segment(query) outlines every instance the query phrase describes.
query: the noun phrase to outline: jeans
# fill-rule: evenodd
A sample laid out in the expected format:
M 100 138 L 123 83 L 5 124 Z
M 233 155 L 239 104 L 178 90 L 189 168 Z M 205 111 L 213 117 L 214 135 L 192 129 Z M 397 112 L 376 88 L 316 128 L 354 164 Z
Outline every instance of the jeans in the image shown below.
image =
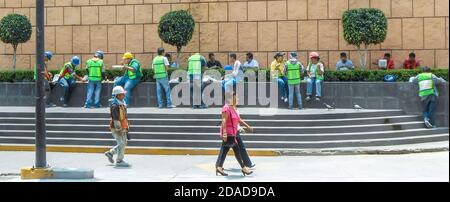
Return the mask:
M 92 98 L 94 94 L 94 107 L 100 107 L 100 100 L 102 84 L 101 81 L 89 81 L 87 85 L 87 96 L 85 104 L 86 107 L 90 107 L 92 103 Z
M 59 81 L 59 85 L 64 88 L 64 93 L 62 97 L 60 99 L 64 104 L 68 104 L 70 97 L 71 93 L 75 87 L 76 85 L 76 81 L 72 78 L 68 79 L 62 78 Z
M 124 133 L 111 129 L 112 135 L 115 139 L 117 143 L 118 144 L 108 151 L 112 154 L 115 155 L 117 154 L 116 162 L 119 162 L 123 160 L 125 152 L 125 148 L 127 144 L 127 137 L 126 133 Z
M 422 102 L 423 112 L 424 119 L 429 119 L 429 122 L 433 125 L 435 125 L 435 111 L 436 107 L 437 97 L 436 95 L 429 95 L 427 96 L 422 98 Z
M 158 105 L 161 109 L 163 106 L 162 90 L 164 90 L 166 97 L 166 101 L 167 107 L 171 105 L 171 91 L 168 79 L 167 77 L 165 78 L 156 79 L 157 89 L 157 95 Z
M 299 110 L 300 109 L 302 108 L 302 101 L 300 89 L 300 84 L 296 84 L 294 85 L 288 85 L 289 87 L 289 108 L 293 108 L 294 94 L 295 94 L 297 101 Z
M 281 95 L 281 97 L 287 98 L 288 96 L 288 82 L 287 77 L 283 76 L 282 76 L 277 79 Z
M 139 82 L 139 78 L 133 79 L 133 80 L 128 78 L 128 77 L 123 76 L 118 78 L 117 78 L 114 83 L 114 87 L 119 86 L 123 86 L 124 90 L 128 92 L 125 95 L 125 99 L 124 99 L 126 104 L 128 105 L 129 103 L 129 99 L 131 95 L 132 90 L 136 87 Z
M 236 137 L 238 142 L 237 143 L 241 157 L 242 161 L 244 166 L 249 167 L 251 167 L 253 165 L 251 161 L 245 146 L 242 139 L 241 135 L 238 133 Z
M 222 143 L 218 157 L 217 161 L 216 162 L 216 167 L 223 167 L 227 154 L 231 148 Z M 242 168 L 246 166 L 243 164 L 243 160 L 241 154 L 241 150 L 239 146 L 239 144 L 235 144 L 232 148 L 234 152 L 236 160 L 237 160 L 241 167 Z
M 316 89 L 316 97 L 321 97 L 321 89 L 322 81 L 317 79 L 314 77 L 310 78 L 308 78 L 306 79 L 307 83 L 307 93 L 306 91 L 307 96 L 311 96 L 312 94 L 313 86 L 315 83 Z
M 189 75 L 190 81 L 190 91 L 192 103 L 192 107 L 197 107 L 200 105 L 196 104 L 198 103 L 198 98 L 200 98 L 201 106 L 205 106 L 204 102 L 203 101 L 203 92 L 204 88 L 202 80 L 202 75 L 195 75 L 191 74 Z M 194 84 L 196 85 L 200 85 L 201 93 L 200 95 L 197 95 L 197 91 L 194 91 Z M 195 99 L 197 102 L 197 103 L 194 102 Z M 197 86 L 196 86 L 197 88 L 199 87 Z M 195 84 L 194 82 L 195 79 Z M 199 83 L 201 84 L 198 84 Z

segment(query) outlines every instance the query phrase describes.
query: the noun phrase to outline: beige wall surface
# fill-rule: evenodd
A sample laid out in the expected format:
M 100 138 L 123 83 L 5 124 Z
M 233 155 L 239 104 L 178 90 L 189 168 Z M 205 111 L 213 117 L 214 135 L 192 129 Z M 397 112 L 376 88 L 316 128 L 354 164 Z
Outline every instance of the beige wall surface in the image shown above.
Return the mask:
M 157 23 L 162 15 L 171 10 L 190 9 L 196 22 L 195 32 L 191 42 L 183 50 L 182 56 L 184 60 L 192 53 L 199 52 L 206 56 L 208 52 L 214 52 L 223 65 L 229 62 L 228 53 L 233 52 L 238 54 L 239 59 L 243 60 L 247 51 L 253 52 L 263 68 L 269 65 L 275 51 L 299 51 L 300 60 L 306 62 L 308 52 L 316 50 L 320 53 L 327 68 L 333 69 L 341 51 L 346 51 L 355 64 L 359 64 L 359 57 L 354 47 L 347 45 L 343 38 L 341 15 L 347 9 L 366 7 L 378 8 L 384 11 L 388 19 L 388 34 L 384 43 L 371 47 L 369 57 L 372 61 L 382 56 L 384 52 L 391 52 L 398 69 L 410 51 L 415 52 L 424 65 L 442 68 L 449 68 L 448 30 L 449 24 L 449 0 L 45 0 L 45 13 L 46 17 L 45 44 L 46 50 L 54 51 L 55 55 L 50 65 L 50 69 L 57 69 L 74 54 L 82 57 L 82 64 L 93 55 L 94 51 L 98 49 L 106 52 L 105 61 L 109 67 L 120 62 L 121 54 L 126 51 L 132 51 L 145 67 L 149 67 L 157 48 L 163 46 L 169 52 L 175 52 L 175 48 L 161 42 L 157 33 Z M 19 13 L 28 16 L 35 26 L 35 0 L 0 0 L 0 18 L 9 13 Z M 35 30 L 34 27 L 32 39 L 18 48 L 18 68 L 31 69 L 35 60 Z M 12 59 L 12 46 L 0 42 L 0 70 L 11 67 Z

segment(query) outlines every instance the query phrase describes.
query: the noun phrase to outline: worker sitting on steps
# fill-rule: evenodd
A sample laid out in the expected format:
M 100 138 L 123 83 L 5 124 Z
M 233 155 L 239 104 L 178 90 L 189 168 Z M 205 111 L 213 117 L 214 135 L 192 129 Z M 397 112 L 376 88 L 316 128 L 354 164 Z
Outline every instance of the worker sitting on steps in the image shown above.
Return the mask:
M 102 79 L 104 78 L 105 74 L 105 69 L 103 61 L 104 54 L 103 51 L 96 51 L 96 52 L 93 58 L 89 59 L 86 63 L 86 68 L 88 76 L 87 93 L 86 101 L 84 107 L 87 108 L 91 108 L 92 106 L 92 98 L 94 94 L 94 100 L 93 107 L 95 108 L 99 108 L 101 107 L 100 100 L 102 85 Z
M 419 88 L 419 95 L 421 99 L 423 110 L 424 123 L 427 128 L 431 128 L 435 127 L 435 116 L 434 116 L 436 105 L 438 94 L 437 87 L 436 89 L 436 84 L 444 83 L 446 82 L 444 79 L 440 78 L 435 75 L 431 73 L 431 69 L 428 67 L 423 67 L 423 73 L 418 74 L 416 77 L 411 77 L 410 82 L 418 84 Z
M 154 58 L 152 64 L 152 68 L 154 72 L 154 78 L 156 79 L 157 91 L 157 97 L 158 105 L 159 109 L 164 107 L 162 94 L 164 90 L 166 97 L 166 107 L 169 108 L 173 108 L 176 106 L 172 105 L 171 98 L 171 91 L 167 72 L 169 68 L 170 65 L 168 59 L 164 55 L 165 50 L 162 47 L 157 50 L 158 55 Z
M 52 73 L 48 71 L 48 62 L 52 59 L 53 55 L 53 53 L 49 51 L 46 51 L 44 54 L 44 84 L 46 103 L 46 107 L 55 107 L 56 105 L 51 102 L 50 97 L 51 91 L 54 87 L 55 85 L 52 80 L 53 79 L 53 75 Z M 36 82 L 37 72 L 36 66 L 35 64 L 34 71 L 34 79 Z
M 78 76 L 75 71 L 75 69 L 80 63 L 80 58 L 77 56 L 73 56 L 70 62 L 65 63 L 60 72 L 58 83 L 64 88 L 64 94 L 60 99 L 61 102 L 63 102 L 63 107 L 67 107 L 69 102 L 70 96 L 72 91 L 75 89 L 76 83 L 75 79 L 84 81 L 82 77 Z
M 122 58 L 123 60 L 122 62 L 124 66 L 123 68 L 124 72 L 124 75 L 116 79 L 114 83 L 114 87 L 119 86 L 123 86 L 124 89 L 128 92 L 125 96 L 125 104 L 129 105 L 129 99 L 131 95 L 132 90 L 136 87 L 140 80 L 143 74 L 142 75 L 142 70 L 140 62 L 136 59 L 134 57 L 132 53 L 128 52 L 125 52 Z
M 110 106 L 110 116 L 111 118 L 109 126 L 111 132 L 117 143 L 118 144 L 104 154 L 108 159 L 110 163 L 114 163 L 116 167 L 126 167 L 131 166 L 124 161 L 125 148 L 127 144 L 127 134 L 129 130 L 129 123 L 127 117 L 127 112 L 126 105 L 124 101 L 125 96 L 127 93 L 122 86 L 117 86 L 113 88 L 112 94 L 114 98 L 109 101 L 111 101 Z M 114 162 L 113 155 L 117 155 L 115 162 Z

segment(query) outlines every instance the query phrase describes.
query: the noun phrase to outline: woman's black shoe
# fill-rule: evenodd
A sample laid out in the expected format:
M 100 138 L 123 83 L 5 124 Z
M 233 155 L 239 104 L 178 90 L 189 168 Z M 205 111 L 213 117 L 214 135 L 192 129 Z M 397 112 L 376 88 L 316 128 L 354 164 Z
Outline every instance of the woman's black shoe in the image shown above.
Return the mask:
M 228 176 L 228 174 L 224 172 L 223 168 L 221 168 L 217 167 L 216 170 L 216 175 L 217 177 L 220 173 L 221 176 Z

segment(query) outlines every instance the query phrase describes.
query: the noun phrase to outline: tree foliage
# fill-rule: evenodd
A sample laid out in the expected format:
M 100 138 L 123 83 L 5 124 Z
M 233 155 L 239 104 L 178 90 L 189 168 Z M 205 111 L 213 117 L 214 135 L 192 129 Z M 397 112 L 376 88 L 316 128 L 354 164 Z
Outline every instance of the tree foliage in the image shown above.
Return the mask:
M 181 51 L 181 48 L 189 43 L 192 38 L 195 26 L 195 22 L 191 14 L 186 10 L 179 10 L 173 11 L 167 13 L 161 17 L 158 28 L 158 34 L 162 41 L 173 46 L 177 47 L 177 52 Z

